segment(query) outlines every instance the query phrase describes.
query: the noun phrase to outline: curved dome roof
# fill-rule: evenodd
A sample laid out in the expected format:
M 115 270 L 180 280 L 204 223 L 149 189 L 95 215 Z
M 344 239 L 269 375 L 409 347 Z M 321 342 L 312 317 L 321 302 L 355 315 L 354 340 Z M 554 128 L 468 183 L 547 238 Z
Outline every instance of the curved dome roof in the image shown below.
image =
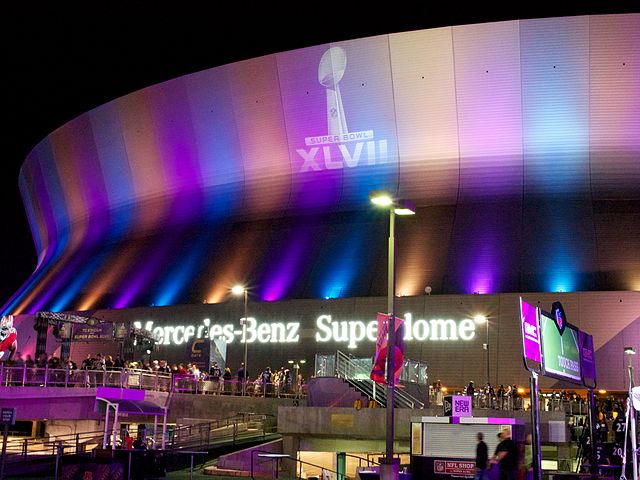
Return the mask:
M 289 51 L 209 69 L 146 88 L 96 108 L 57 129 L 34 148 L 22 167 L 20 185 L 39 258 L 35 273 L 3 308 L 5 312 L 22 313 L 43 309 L 62 310 L 223 300 L 229 282 L 250 281 L 261 299 L 376 295 L 385 293 L 386 222 L 384 213 L 373 212 L 367 200 L 371 191 L 383 189 L 419 205 L 418 216 L 398 223 L 398 293 L 419 294 L 429 284 L 435 293 L 481 293 L 530 290 L 640 289 L 640 14 L 535 19 L 450 27 L 377 36 Z

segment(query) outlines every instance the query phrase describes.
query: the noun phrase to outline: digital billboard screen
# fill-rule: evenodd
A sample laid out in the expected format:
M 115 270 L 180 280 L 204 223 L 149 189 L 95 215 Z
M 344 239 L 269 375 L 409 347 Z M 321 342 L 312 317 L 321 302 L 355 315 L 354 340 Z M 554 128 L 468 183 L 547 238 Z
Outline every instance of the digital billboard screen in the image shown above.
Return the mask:
M 579 344 L 578 331 L 574 326 L 567 324 L 562 335 L 552 315 L 544 311 L 540 311 L 540 323 L 542 343 L 542 353 L 543 367 L 545 375 L 552 376 L 557 378 L 574 382 L 581 383 L 582 379 L 580 363 L 580 348 Z

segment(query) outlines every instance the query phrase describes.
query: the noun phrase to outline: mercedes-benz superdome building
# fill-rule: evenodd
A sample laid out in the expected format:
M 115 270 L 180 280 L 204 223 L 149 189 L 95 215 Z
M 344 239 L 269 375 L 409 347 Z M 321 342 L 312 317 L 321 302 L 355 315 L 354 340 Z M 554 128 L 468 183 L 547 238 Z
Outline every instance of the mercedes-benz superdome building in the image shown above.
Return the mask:
M 640 13 L 506 21 L 395 33 L 287 51 L 208 69 L 145 88 L 91 110 L 57 129 L 37 144 L 22 165 L 19 182 L 38 257 L 34 273 L 4 305 L 1 313 L 15 315 L 21 352 L 33 351 L 33 316 L 38 312 L 88 312 L 101 320 L 134 324 L 156 332 L 160 341 L 157 356 L 178 360 L 190 340 L 205 335 L 225 342 L 224 359 L 234 372 L 242 359 L 243 298 L 231 298 L 229 288 L 237 282 L 249 286 L 247 336 L 250 371 L 306 359 L 305 376 L 314 375 L 314 354 L 340 350 L 360 358 L 374 355 L 376 313 L 386 311 L 389 213 L 370 204 L 370 192 L 382 190 L 417 204 L 416 216 L 396 218 L 397 315 L 407 321 L 405 356 L 427 363 L 430 379 L 461 387 L 469 381 L 524 384 L 529 375 L 523 367 L 518 297 L 547 310 L 555 300 L 563 303 L 568 321 L 594 336 L 599 386 L 623 390 L 628 385 L 626 346 L 640 346 Z M 76 342 L 71 353 L 110 348 Z M 472 321 L 479 314 L 489 323 Z M 58 346 L 50 337 L 49 352 Z

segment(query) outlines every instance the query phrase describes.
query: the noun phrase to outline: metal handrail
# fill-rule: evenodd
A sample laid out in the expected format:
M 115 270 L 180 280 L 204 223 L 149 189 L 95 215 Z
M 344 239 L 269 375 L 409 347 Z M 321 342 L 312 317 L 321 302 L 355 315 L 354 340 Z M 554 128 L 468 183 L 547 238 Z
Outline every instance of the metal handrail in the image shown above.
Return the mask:
M 366 461 L 368 467 L 369 466 L 373 464 L 375 466 L 380 466 L 380 463 L 370 459 L 369 456 L 371 454 L 367 454 L 367 458 L 364 458 L 357 455 L 351 455 L 353 454 L 344 453 L 345 457 L 355 458 L 359 460 L 359 467 L 360 466 L 362 466 L 360 460 L 365 461 Z M 400 454 L 396 453 L 395 452 L 394 457 L 400 458 Z M 379 456 L 383 456 L 382 452 Z
M 514 410 L 522 410 L 525 406 L 525 400 L 530 399 L 528 394 L 514 396 L 505 394 L 501 396 L 496 393 L 490 395 L 484 391 L 474 391 L 472 402 L 475 409 Z M 545 393 L 539 393 L 539 399 L 540 411 L 557 411 L 572 415 L 577 414 L 586 414 L 587 410 L 587 404 L 586 400 L 565 399 L 551 396 Z M 429 389 L 429 398 L 432 405 L 440 406 L 446 394 L 435 389 L 431 387 Z M 461 391 L 459 395 L 466 395 L 466 391 Z M 448 394 L 459 394 L 452 391 Z
M 266 414 L 240 413 L 226 418 L 188 425 L 181 425 L 173 430 L 171 440 L 167 445 L 169 450 L 181 451 L 196 446 L 204 448 L 230 441 L 234 443 L 240 440 L 257 437 L 264 437 L 269 434 L 275 432 L 275 416 Z M 62 456 L 86 453 L 87 445 L 101 446 L 104 430 L 95 431 L 56 435 L 43 438 L 9 438 L 7 444 L 7 454 L 9 459 L 23 460 L 30 456 L 41 456 L 51 457 L 59 454 L 60 447 L 64 447 Z M 147 438 L 155 445 L 162 444 L 150 434 Z M 241 424 L 253 424 L 260 427 L 243 429 Z M 163 435 L 160 431 L 155 435 Z
M 335 478 L 339 478 L 336 470 L 319 465 L 309 462 L 294 458 L 287 454 L 278 454 L 278 457 L 274 459 L 271 459 L 272 463 L 276 460 L 287 460 L 294 461 L 296 465 L 296 471 L 298 471 L 298 466 L 300 466 L 300 472 L 297 476 L 297 478 L 302 478 L 302 464 L 307 465 L 324 470 L 331 473 Z M 264 450 L 260 450 L 256 449 L 251 451 L 250 462 L 250 475 L 252 479 L 255 479 L 254 472 L 254 454 L 261 454 L 272 455 L 275 453 L 270 451 Z M 274 464 L 274 468 L 277 468 L 277 464 Z M 276 478 L 275 473 L 274 474 L 274 478 Z
M 203 375 L 198 377 L 188 374 L 165 373 L 139 369 L 129 369 L 91 370 L 63 368 L 56 369 L 45 367 L 10 366 L 0 363 L 0 387 L 48 387 L 71 388 L 96 388 L 101 386 L 176 393 L 203 394 L 240 394 L 239 384 L 236 380 L 215 382 L 208 379 L 208 375 Z M 258 393 L 262 396 L 277 396 L 281 398 L 301 399 L 305 397 L 305 386 L 295 391 L 289 391 L 274 384 L 273 393 L 267 395 L 266 391 L 252 384 L 255 389 L 254 396 Z
M 169 449 L 176 450 L 195 447 L 206 448 L 216 444 L 230 441 L 234 444 L 239 440 L 263 436 L 276 431 L 274 415 L 263 414 L 243 413 L 228 418 L 193 424 L 183 425 L 173 430 L 171 438 L 167 445 Z M 269 425 L 268 418 L 274 418 L 273 425 Z M 260 428 L 248 428 L 251 423 Z
M 170 373 L 153 372 L 145 370 L 135 369 L 91 370 L 63 368 L 55 369 L 47 367 L 29 367 L 25 364 L 19 367 L 5 365 L 0 363 L 0 385 L 6 387 L 33 387 L 94 388 L 102 386 L 162 391 L 170 391 L 172 377 Z
M 90 440 L 95 439 L 95 444 L 99 446 L 103 433 L 102 429 L 99 431 L 81 432 L 73 434 L 65 434 L 39 438 L 30 437 L 24 438 L 9 438 L 7 441 L 7 453 L 9 458 L 15 458 L 24 459 L 29 456 L 39 455 L 44 456 L 55 455 L 59 447 L 63 447 L 66 449 L 65 454 L 69 454 L 84 453 L 86 445 L 94 442 Z
M 350 355 L 347 355 L 338 350 L 336 357 L 336 375 L 340 378 L 369 378 L 370 371 L 363 368 L 359 365 L 355 363 Z
M 338 350 L 336 356 L 336 377 L 348 380 L 358 380 L 350 384 L 359 389 L 366 395 L 381 404 L 386 405 L 385 388 L 376 388 L 376 384 L 372 380 L 368 379 L 369 373 L 365 371 L 358 365 L 354 363 L 351 357 Z M 424 402 L 422 402 L 405 391 L 401 389 L 396 389 L 396 401 L 398 405 L 403 408 L 424 408 Z M 371 389 L 361 389 L 358 383 L 366 385 L 371 384 Z M 380 390 L 380 396 L 377 394 Z

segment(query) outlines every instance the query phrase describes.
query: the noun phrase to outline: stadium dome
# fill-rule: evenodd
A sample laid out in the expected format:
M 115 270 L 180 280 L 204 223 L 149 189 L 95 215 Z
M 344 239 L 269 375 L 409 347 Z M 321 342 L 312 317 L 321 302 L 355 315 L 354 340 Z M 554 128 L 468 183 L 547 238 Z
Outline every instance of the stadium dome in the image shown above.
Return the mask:
M 371 207 L 369 193 L 380 189 L 413 201 L 419 209 L 414 217 L 397 221 L 397 281 L 399 295 L 421 295 L 428 284 L 434 294 L 494 293 L 530 291 L 560 292 L 640 289 L 640 14 L 618 14 L 508 21 L 404 32 L 314 46 L 220 66 L 178 78 L 123 96 L 73 119 L 43 139 L 26 158 L 18 179 L 38 256 L 37 269 L 3 308 L 3 314 L 221 302 L 234 282 L 249 282 L 260 300 L 377 296 L 386 294 L 387 214 Z

